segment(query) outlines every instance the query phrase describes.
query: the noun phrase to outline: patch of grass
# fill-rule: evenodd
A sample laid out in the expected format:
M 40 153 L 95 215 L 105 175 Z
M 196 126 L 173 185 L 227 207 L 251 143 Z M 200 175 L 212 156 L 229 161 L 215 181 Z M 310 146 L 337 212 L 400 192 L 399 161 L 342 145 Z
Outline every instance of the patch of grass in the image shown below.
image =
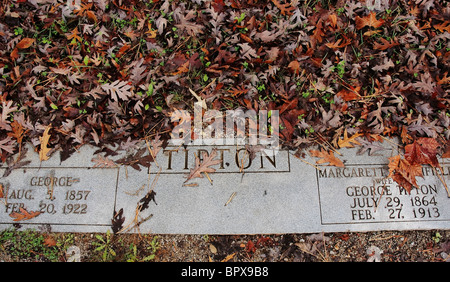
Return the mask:
M 45 238 L 43 234 L 33 230 L 18 231 L 13 229 L 8 229 L 0 232 L 0 240 L 1 250 L 9 255 L 12 259 L 21 261 L 25 260 L 51 262 L 59 261 L 59 257 L 60 249 L 56 246 L 47 247 L 44 243 Z

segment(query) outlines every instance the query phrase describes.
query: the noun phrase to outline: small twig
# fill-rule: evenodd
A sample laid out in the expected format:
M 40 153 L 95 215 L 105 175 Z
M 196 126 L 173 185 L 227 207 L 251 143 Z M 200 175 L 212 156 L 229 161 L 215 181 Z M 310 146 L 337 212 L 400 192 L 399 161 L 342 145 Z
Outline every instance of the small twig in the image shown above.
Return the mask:
M 315 168 L 319 170 L 321 170 L 321 168 L 313 164 L 302 159 L 294 154 L 292 154 L 292 155 L 301 161 L 309 165 L 314 167 Z
M 144 183 L 143 185 L 134 192 L 131 192 L 125 191 L 126 194 L 132 196 L 137 196 L 140 192 L 141 191 L 144 189 L 145 185 Z
M 148 150 L 154 161 L 156 165 L 156 166 L 160 167 L 157 161 L 156 162 L 156 158 L 154 154 L 153 155 L 153 150 L 152 150 L 148 141 L 146 137 L 145 140 Z
M 209 181 L 211 185 L 213 185 L 212 181 L 207 172 L 204 172 L 204 173 Z
M 236 192 L 233 192 L 227 202 L 226 202 L 224 206 L 227 206 L 232 200 L 235 196 L 236 194 Z
M 438 177 L 444 186 L 447 192 L 448 199 L 449 197 L 450 199 L 450 193 L 447 185 L 445 181 L 441 176 L 441 175 L 437 173 L 437 169 L 436 168 L 432 166 L 435 172 L 435 173 Z M 441 169 L 441 173 L 443 173 L 442 168 Z
M 400 145 L 392 141 L 387 138 L 380 135 L 379 134 L 380 137 L 392 144 L 396 146 L 397 148 L 401 146 Z
M 328 147 L 333 151 L 339 155 L 343 155 L 335 149 L 321 134 L 317 133 L 317 134 L 321 140 L 321 141 L 325 142 Z M 315 142 L 317 143 L 326 149 L 325 146 L 322 146 L 324 145 L 316 141 Z

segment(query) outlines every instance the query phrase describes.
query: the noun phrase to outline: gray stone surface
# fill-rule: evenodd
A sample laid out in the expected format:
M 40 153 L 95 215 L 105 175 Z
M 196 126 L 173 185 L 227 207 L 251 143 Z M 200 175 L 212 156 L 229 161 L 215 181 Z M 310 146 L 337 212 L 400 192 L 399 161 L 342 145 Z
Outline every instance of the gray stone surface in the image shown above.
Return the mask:
M 6 197 L 0 198 L 0 228 L 5 229 L 18 222 L 24 228 L 50 224 L 52 231 L 71 232 L 105 232 L 111 228 L 113 215 L 122 209 L 124 219 L 122 232 L 134 232 L 172 234 L 240 234 L 297 233 L 422 229 L 446 229 L 450 227 L 450 200 L 441 181 L 430 168 L 424 167 L 424 179 L 418 179 L 419 189 L 413 189 L 410 195 L 398 187 L 387 175 L 388 157 L 398 153 L 386 142 L 386 149 L 373 156 L 367 154 L 357 155 L 357 149 L 342 149 L 338 157 L 345 162 L 345 168 L 323 165 L 315 165 L 316 158 L 308 156 L 301 160 L 288 151 L 279 151 L 273 158 L 256 153 L 254 159 L 250 160 L 243 146 L 216 146 L 220 163 L 214 167 L 216 171 L 203 178 L 196 178 L 186 181 L 186 177 L 195 164 L 195 156 L 200 156 L 202 151 L 211 152 L 213 147 L 168 147 L 158 153 L 156 160 L 149 168 L 140 166 L 140 171 L 125 165 L 108 168 L 97 168 L 92 161 L 94 148 L 85 146 L 61 164 L 58 154 L 41 163 L 36 153 L 31 153 L 25 158 L 32 161 L 29 165 L 13 170 L 9 176 L 0 179 Z M 28 211 L 40 211 L 39 215 L 30 219 L 15 222 L 10 212 L 21 212 L 21 207 Z M 444 173 L 442 177 L 449 184 L 450 164 L 441 161 Z M 153 200 L 143 203 L 150 190 L 156 193 Z M 125 156 L 108 157 L 114 161 Z M 0 170 L 0 176 L 7 169 L 4 165 Z

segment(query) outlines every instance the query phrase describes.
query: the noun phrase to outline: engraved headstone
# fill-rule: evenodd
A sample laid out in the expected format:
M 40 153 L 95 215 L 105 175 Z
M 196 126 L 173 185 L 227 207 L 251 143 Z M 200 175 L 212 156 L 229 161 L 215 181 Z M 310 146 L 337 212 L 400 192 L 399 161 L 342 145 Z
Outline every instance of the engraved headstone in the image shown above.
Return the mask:
M 390 144 L 383 144 L 387 149 L 371 157 L 367 153 L 358 156 L 356 148 L 339 150 L 339 158 L 345 163 L 344 167 L 317 165 L 316 159 L 307 155 L 301 160 L 285 149 L 270 155 L 257 150 L 250 154 L 244 146 L 229 145 L 211 146 L 168 146 L 160 151 L 150 166 L 109 162 L 127 158 L 132 154 L 109 157 L 100 164 L 91 160 L 100 156 L 93 154 L 94 149 L 86 145 L 61 164 L 57 153 L 47 161 L 40 162 L 37 153 L 31 153 L 25 158 L 32 161 L 28 165 L 12 170 L 9 175 L 0 179 L 3 194 L 0 200 L 0 228 L 4 229 L 18 223 L 23 228 L 37 228 L 41 225 L 50 225 L 53 232 L 105 232 L 112 229 L 118 232 L 131 232 L 173 234 L 240 234 L 299 233 L 423 229 L 445 229 L 450 227 L 450 201 L 442 181 L 449 182 L 450 163 L 440 159 L 442 171 L 423 166 L 423 178 L 417 178 L 418 187 L 408 193 L 388 176 L 388 158 L 394 153 Z M 215 172 L 201 173 L 202 178 L 186 179 L 199 158 L 207 157 L 214 149 L 216 154 Z M 4 164 L 0 169 L 0 175 L 4 174 L 7 168 Z

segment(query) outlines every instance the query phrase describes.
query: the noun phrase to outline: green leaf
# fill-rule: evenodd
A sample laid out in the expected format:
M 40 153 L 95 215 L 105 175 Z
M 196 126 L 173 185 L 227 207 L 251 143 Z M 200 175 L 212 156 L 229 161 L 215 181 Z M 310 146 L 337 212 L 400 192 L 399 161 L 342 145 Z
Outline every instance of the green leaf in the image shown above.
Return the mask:
M 96 237 L 97 239 L 105 243 L 105 242 L 102 236 L 97 234 Z
M 87 66 L 89 62 L 89 57 L 86 55 L 83 60 L 84 64 Z
M 58 108 L 58 106 L 53 103 L 50 104 L 50 105 L 52 109 L 53 109 L 57 110 Z

